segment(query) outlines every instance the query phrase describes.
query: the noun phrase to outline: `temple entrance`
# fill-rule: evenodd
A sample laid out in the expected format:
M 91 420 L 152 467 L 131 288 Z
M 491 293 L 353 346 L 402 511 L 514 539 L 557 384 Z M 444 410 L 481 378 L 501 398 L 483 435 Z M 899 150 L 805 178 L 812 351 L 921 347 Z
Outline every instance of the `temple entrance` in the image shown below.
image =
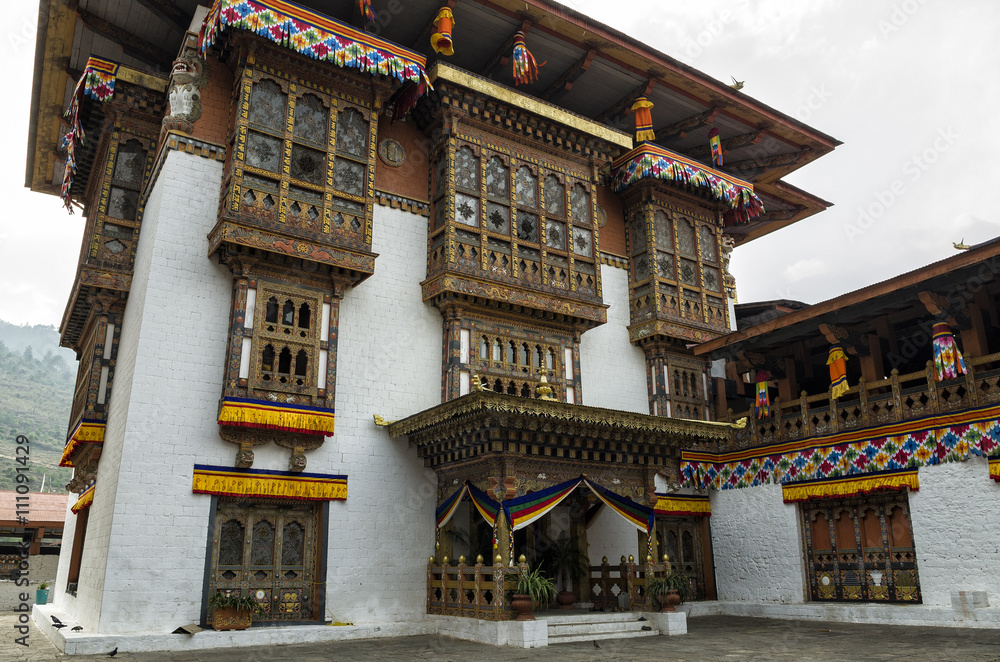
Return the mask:
M 279 622 L 314 621 L 320 619 L 323 600 L 322 590 L 316 590 L 322 547 L 322 503 L 296 501 L 251 501 L 219 498 L 214 527 L 208 594 L 212 595 L 221 590 L 254 597 L 263 608 L 263 613 L 254 616 L 254 622 Z
M 691 584 L 690 599 L 702 600 L 715 598 L 714 580 L 711 576 L 711 545 L 707 517 L 667 517 L 657 516 L 655 524 L 655 532 L 657 544 L 662 554 L 666 554 L 670 558 L 672 570 L 686 574 Z
M 921 602 L 920 588 L 906 491 L 842 500 L 824 500 L 805 503 L 802 507 L 811 598 L 815 601 Z

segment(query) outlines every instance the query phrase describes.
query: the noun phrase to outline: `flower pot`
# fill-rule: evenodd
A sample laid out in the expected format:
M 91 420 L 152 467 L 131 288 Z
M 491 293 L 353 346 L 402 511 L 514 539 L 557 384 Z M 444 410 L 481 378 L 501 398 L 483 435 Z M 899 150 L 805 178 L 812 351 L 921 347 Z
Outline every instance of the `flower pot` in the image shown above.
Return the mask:
M 247 610 L 238 610 L 232 606 L 225 608 L 215 608 L 213 612 L 212 625 L 215 630 L 243 630 L 247 629 L 251 626 L 252 620 L 251 612 Z
M 661 606 L 661 613 L 671 613 L 676 612 L 676 606 L 681 601 L 679 593 L 676 589 L 669 589 L 665 596 L 660 596 Z
M 576 596 L 573 592 L 567 591 L 561 591 L 555 596 L 560 609 L 566 610 L 570 610 L 574 609 L 574 604 L 576 601 Z
M 510 605 L 519 613 L 515 620 L 520 621 L 531 621 L 536 620 L 532 614 L 533 602 L 530 595 L 514 594 Z
M 49 589 L 43 589 L 39 588 L 36 589 L 35 604 L 40 605 L 46 605 L 49 595 Z

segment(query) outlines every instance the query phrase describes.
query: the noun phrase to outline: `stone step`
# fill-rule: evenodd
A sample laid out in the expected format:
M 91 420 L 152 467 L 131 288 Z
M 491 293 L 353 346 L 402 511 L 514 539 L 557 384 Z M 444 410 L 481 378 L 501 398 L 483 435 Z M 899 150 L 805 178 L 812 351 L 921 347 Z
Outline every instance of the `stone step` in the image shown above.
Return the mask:
M 652 625 L 647 621 L 626 622 L 616 621 L 614 622 L 586 622 L 568 623 L 548 626 L 549 637 L 556 636 L 595 633 L 636 632 L 642 631 L 642 627 Z
M 641 615 L 639 612 L 575 612 L 567 614 L 551 614 L 547 613 L 543 615 L 536 614 L 536 618 L 540 620 L 544 619 L 548 625 L 558 625 L 566 623 L 616 622 L 638 621 Z
M 549 645 L 608 639 L 623 639 L 650 636 L 656 636 L 660 634 L 656 629 L 651 631 L 598 633 L 590 634 L 583 634 L 559 636 L 553 636 L 550 631 L 548 641 Z

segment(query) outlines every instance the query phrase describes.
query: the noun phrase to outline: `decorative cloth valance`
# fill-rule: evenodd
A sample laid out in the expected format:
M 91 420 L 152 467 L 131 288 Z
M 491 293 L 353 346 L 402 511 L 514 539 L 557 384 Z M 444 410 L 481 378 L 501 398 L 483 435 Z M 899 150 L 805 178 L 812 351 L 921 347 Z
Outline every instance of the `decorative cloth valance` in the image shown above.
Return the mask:
M 295 52 L 345 68 L 356 69 L 368 74 L 390 76 L 402 82 L 429 87 L 426 72 L 426 56 L 360 30 L 340 21 L 291 2 L 280 0 L 216 0 L 206 17 L 199 36 L 199 47 L 203 55 L 214 42 L 220 32 L 228 28 L 237 28 L 249 31 Z
M 657 493 L 657 500 L 654 510 L 656 516 L 690 516 L 707 517 L 711 516 L 711 505 L 708 495 L 672 495 Z
M 449 497 L 440 505 L 436 508 L 436 524 L 438 528 L 445 526 L 457 510 L 460 503 L 468 488 L 467 484 L 463 484 L 456 492 Z
M 833 479 L 826 479 L 788 484 L 782 486 L 783 500 L 787 503 L 824 498 L 838 498 L 865 495 L 876 492 L 908 488 L 916 492 L 919 488 L 917 469 L 906 470 Z
M 347 476 L 312 473 L 302 473 L 254 469 L 243 469 L 206 465 L 195 465 L 193 477 L 193 493 L 238 497 L 263 497 L 283 499 L 325 501 L 334 500 L 345 500 L 347 496 Z
M 989 459 L 989 474 L 992 479 L 1000 483 L 1000 457 L 993 457 Z
M 92 505 L 96 483 L 91 483 L 80 495 L 78 499 L 71 508 L 71 512 L 78 514 Z
M 773 483 L 786 483 L 864 475 L 965 460 L 971 455 L 992 456 L 1000 449 L 1000 404 L 985 407 L 924 417 L 918 419 L 722 454 L 688 451 L 681 452 L 681 476 L 683 485 L 709 489 L 733 489 Z
M 66 158 L 60 195 L 67 210 L 72 214 L 71 199 L 71 189 L 76 170 L 76 148 L 85 142 L 85 133 L 79 121 L 80 106 L 84 95 L 100 102 L 105 102 L 113 98 L 119 63 L 101 58 L 91 56 L 86 63 L 83 73 L 77 83 L 72 96 L 69 107 L 64 115 L 69 125 L 69 130 L 62 139 L 62 148 L 66 150 Z
M 651 178 L 677 182 L 693 188 L 706 189 L 715 200 L 725 203 L 730 209 L 724 214 L 725 226 L 748 222 L 764 212 L 763 203 L 754 192 L 753 184 L 716 170 L 678 153 L 655 144 L 644 142 L 613 162 L 612 175 L 614 191 L 619 192 L 642 179 Z
M 243 398 L 225 397 L 217 422 L 221 425 L 229 425 L 256 428 L 273 429 L 308 434 L 334 435 L 334 411 L 329 409 L 300 405 Z
M 64 467 L 73 467 L 72 457 L 81 445 L 87 443 L 103 443 L 105 435 L 105 423 L 101 421 L 90 419 L 82 419 L 68 439 L 60 460 L 59 466 Z

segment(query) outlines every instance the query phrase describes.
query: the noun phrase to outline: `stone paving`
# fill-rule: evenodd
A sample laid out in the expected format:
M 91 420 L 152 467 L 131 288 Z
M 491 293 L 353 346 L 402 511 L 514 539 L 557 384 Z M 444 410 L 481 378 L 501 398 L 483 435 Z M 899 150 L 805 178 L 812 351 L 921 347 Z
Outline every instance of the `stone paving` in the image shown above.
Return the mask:
M 689 635 L 628 640 L 604 640 L 596 649 L 593 642 L 565 644 L 538 649 L 499 648 L 438 636 L 422 636 L 362 641 L 190 652 L 132 654 L 121 650 L 115 660 L 150 662 L 272 662 L 365 661 L 400 662 L 417 661 L 492 662 L 557 660 L 576 661 L 644 660 L 762 662 L 767 661 L 842 662 L 923 661 L 1000 662 L 1000 631 L 963 629 L 865 625 L 712 616 L 689 619 Z M 62 656 L 39 631 L 32 628 L 27 649 L 14 644 L 12 632 L 16 617 L 9 613 L 0 615 L 0 662 L 64 660 L 70 661 L 107 660 L 107 656 Z

